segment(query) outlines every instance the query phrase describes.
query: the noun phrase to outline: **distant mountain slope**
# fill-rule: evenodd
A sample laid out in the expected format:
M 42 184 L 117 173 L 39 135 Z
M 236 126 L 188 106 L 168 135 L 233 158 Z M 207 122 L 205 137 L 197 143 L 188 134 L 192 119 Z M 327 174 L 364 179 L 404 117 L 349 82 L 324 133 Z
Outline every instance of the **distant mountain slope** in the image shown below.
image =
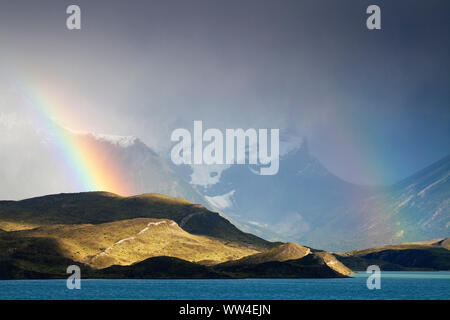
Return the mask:
M 354 270 L 365 270 L 370 265 L 379 265 L 381 269 L 385 271 L 406 270 L 450 270 L 450 251 L 448 248 L 449 238 L 439 240 L 410 243 L 405 243 L 361 250 L 356 250 L 342 254 L 336 254 L 337 259 Z
M 115 170 L 119 170 L 122 178 L 123 182 L 127 184 L 129 194 L 155 193 L 163 194 L 174 197 L 186 199 L 192 202 L 205 205 L 209 204 L 205 198 L 191 185 L 174 172 L 167 162 L 138 138 L 133 137 L 129 137 L 88 134 L 72 134 L 79 143 L 88 145 L 90 149 L 101 149 L 110 162 L 114 164 Z M 111 171 L 111 175 L 118 174 Z
M 206 187 L 197 186 L 207 198 L 226 204 L 220 209 L 226 214 L 242 229 L 270 239 L 278 239 L 282 241 L 294 241 L 308 246 L 320 248 L 331 251 L 345 251 L 354 249 L 408 241 L 416 241 L 439 237 L 447 237 L 450 233 L 450 155 L 405 180 L 388 187 L 364 187 L 349 183 L 333 175 L 310 153 L 305 142 L 303 146 L 284 155 L 280 160 L 280 170 L 276 176 L 257 176 L 246 166 L 234 166 L 222 172 L 219 183 Z
M 18 201 L 0 201 L 0 229 L 8 231 L 34 228 L 40 226 L 44 226 L 60 224 L 98 224 L 136 218 L 145 218 L 168 219 L 175 221 L 180 227 L 189 233 L 213 237 L 232 242 L 236 242 L 251 248 L 263 250 L 277 245 L 252 235 L 242 232 L 227 220 L 216 213 L 209 211 L 204 207 L 179 198 L 175 198 L 158 194 L 147 194 L 129 197 L 122 197 L 114 194 L 102 192 L 89 192 L 73 194 L 62 194 L 40 197 Z
M 107 187 L 114 187 L 123 186 L 120 190 L 109 189 L 105 190 L 120 193 L 125 192 L 124 196 L 133 194 L 152 193 L 160 193 L 175 197 L 180 197 L 196 203 L 209 205 L 208 201 L 191 185 L 173 170 L 165 159 L 161 157 L 137 137 L 74 132 L 60 126 L 56 123 L 51 123 L 57 130 L 42 130 L 32 121 L 25 120 L 16 122 L 10 126 L 0 123 L 2 155 L 3 166 L 0 170 L 0 176 L 2 180 L 0 187 L 0 199 L 24 199 L 44 194 L 67 193 L 87 190 L 85 185 L 80 185 L 79 180 L 92 175 L 107 176 L 118 182 L 115 186 L 107 185 Z M 94 168 L 77 168 L 78 162 L 89 163 L 94 159 L 98 162 L 95 172 L 88 172 Z M 23 140 L 16 137 L 28 137 Z M 97 172 L 102 170 L 106 172 Z
M 450 234 L 450 155 L 422 170 L 416 174 L 392 186 L 387 192 L 386 197 L 392 208 L 392 219 L 402 234 L 401 240 L 406 241 L 412 241 L 430 239 L 438 237 L 448 237 Z M 416 233 L 420 237 L 415 237 Z
M 363 188 L 346 182 L 332 174 L 322 166 L 320 162 L 309 153 L 307 145 L 305 143 L 301 148 L 292 151 L 280 158 L 280 168 L 278 174 L 271 176 L 260 176 L 253 173 L 246 166 L 234 166 L 222 172 L 220 182 L 206 188 L 198 188 L 208 197 L 216 198 L 228 194 L 229 206 L 221 209 L 229 216 L 243 229 L 261 236 L 284 241 L 293 241 L 313 247 L 328 249 L 336 249 L 338 245 L 345 245 L 354 249 L 354 241 L 342 235 L 358 226 L 360 222 L 346 212 L 350 205 L 355 205 L 354 200 L 363 198 L 370 192 L 370 188 Z

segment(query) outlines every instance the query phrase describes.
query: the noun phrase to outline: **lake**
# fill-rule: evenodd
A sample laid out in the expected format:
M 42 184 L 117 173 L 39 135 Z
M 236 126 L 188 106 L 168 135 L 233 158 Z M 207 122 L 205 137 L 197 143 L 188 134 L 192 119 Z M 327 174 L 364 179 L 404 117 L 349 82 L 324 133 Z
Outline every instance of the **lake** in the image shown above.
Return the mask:
M 67 289 L 65 280 L 0 280 L 0 299 L 4 300 L 29 299 L 42 299 L 46 300 L 63 299 L 81 299 L 85 300 L 98 299 L 128 299 L 139 300 L 143 299 L 174 300 L 180 299 L 193 300 L 201 299 L 210 300 L 220 299 L 247 300 L 299 300 L 310 299 L 315 300 L 332 299 L 407 299 L 431 299 L 448 300 L 450 296 L 450 271 L 440 272 L 381 272 L 381 290 L 369 290 L 366 285 L 368 274 L 360 272 L 348 279 L 239 279 L 161 280 L 149 279 L 141 280 L 127 279 L 105 280 L 81 280 L 81 290 L 71 290 Z

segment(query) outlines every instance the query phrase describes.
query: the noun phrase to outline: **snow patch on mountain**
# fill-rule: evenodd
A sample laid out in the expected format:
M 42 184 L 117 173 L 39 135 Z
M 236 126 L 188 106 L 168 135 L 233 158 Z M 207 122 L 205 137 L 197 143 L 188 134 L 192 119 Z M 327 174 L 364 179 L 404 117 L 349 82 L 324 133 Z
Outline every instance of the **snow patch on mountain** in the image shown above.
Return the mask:
M 232 196 L 234 195 L 235 191 L 236 190 L 232 190 L 232 191 L 222 195 L 212 197 L 206 196 L 205 197 L 210 203 L 216 207 L 221 210 L 232 207 L 233 205 Z
M 125 148 L 129 147 L 135 144 L 138 139 L 134 136 L 124 136 L 116 135 L 96 134 L 92 134 L 95 139 L 101 141 L 105 141 L 117 146 Z
M 133 135 L 128 136 L 109 134 L 104 134 L 86 131 L 75 130 L 69 127 L 65 126 L 60 126 L 64 129 L 74 135 L 83 136 L 89 136 L 100 142 L 107 142 L 115 146 L 126 148 L 134 145 L 139 139 Z
M 400 208 L 404 206 L 413 198 L 414 198 L 414 195 L 411 195 L 403 201 L 398 205 L 398 208 Z
M 266 223 L 262 223 L 255 221 L 248 221 L 249 224 L 254 225 L 258 227 L 264 228 L 268 228 L 270 226 Z
M 440 179 L 429 185 L 423 189 L 418 193 L 419 196 L 424 197 L 427 191 L 440 183 L 445 182 L 448 178 L 450 175 L 450 173 L 447 174 L 447 175 Z
M 190 183 L 197 186 L 208 187 L 212 185 L 217 184 L 220 180 L 222 172 L 230 167 L 230 165 L 191 165 L 192 171 Z

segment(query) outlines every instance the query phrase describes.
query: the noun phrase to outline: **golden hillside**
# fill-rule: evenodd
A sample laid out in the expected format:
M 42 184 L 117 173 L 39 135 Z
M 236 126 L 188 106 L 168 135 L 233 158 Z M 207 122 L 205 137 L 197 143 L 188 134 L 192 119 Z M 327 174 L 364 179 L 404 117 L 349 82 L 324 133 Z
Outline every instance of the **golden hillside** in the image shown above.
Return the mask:
M 76 225 L 58 225 L 46 226 L 32 230 L 20 231 L 16 232 L 17 236 L 26 237 L 41 237 L 58 239 L 62 250 L 67 258 L 84 263 L 96 268 L 103 268 L 113 265 L 127 265 L 156 256 L 170 256 L 193 262 L 198 262 L 204 260 L 211 260 L 218 263 L 224 261 L 238 259 L 257 252 L 251 249 L 245 248 L 235 243 L 224 241 L 205 236 L 193 235 L 183 230 L 174 221 L 166 219 L 137 218 L 95 225 L 88 224 Z

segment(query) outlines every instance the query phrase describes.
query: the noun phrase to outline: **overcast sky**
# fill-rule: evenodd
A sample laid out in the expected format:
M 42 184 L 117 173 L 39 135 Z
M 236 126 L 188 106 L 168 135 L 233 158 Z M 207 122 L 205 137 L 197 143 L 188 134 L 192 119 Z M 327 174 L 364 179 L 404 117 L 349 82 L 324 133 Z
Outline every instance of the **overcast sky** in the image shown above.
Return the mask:
M 192 120 L 203 120 L 204 127 L 227 128 L 280 128 L 280 133 L 308 137 L 311 151 L 330 171 L 347 180 L 363 184 L 388 184 L 403 178 L 448 154 L 450 149 L 450 42 L 450 1 L 312 1 L 213 0 L 109 1 L 2 1 L 0 7 L 0 113 L 4 119 L 25 117 L 27 112 L 21 94 L 31 89 L 45 92 L 60 110 L 55 120 L 75 130 L 137 136 L 156 150 L 163 151 L 171 147 L 170 134 L 173 129 L 181 127 L 192 129 Z M 82 9 L 82 31 L 66 30 L 66 6 L 77 3 Z M 382 30 L 370 31 L 366 28 L 366 8 L 370 3 L 381 6 Z

